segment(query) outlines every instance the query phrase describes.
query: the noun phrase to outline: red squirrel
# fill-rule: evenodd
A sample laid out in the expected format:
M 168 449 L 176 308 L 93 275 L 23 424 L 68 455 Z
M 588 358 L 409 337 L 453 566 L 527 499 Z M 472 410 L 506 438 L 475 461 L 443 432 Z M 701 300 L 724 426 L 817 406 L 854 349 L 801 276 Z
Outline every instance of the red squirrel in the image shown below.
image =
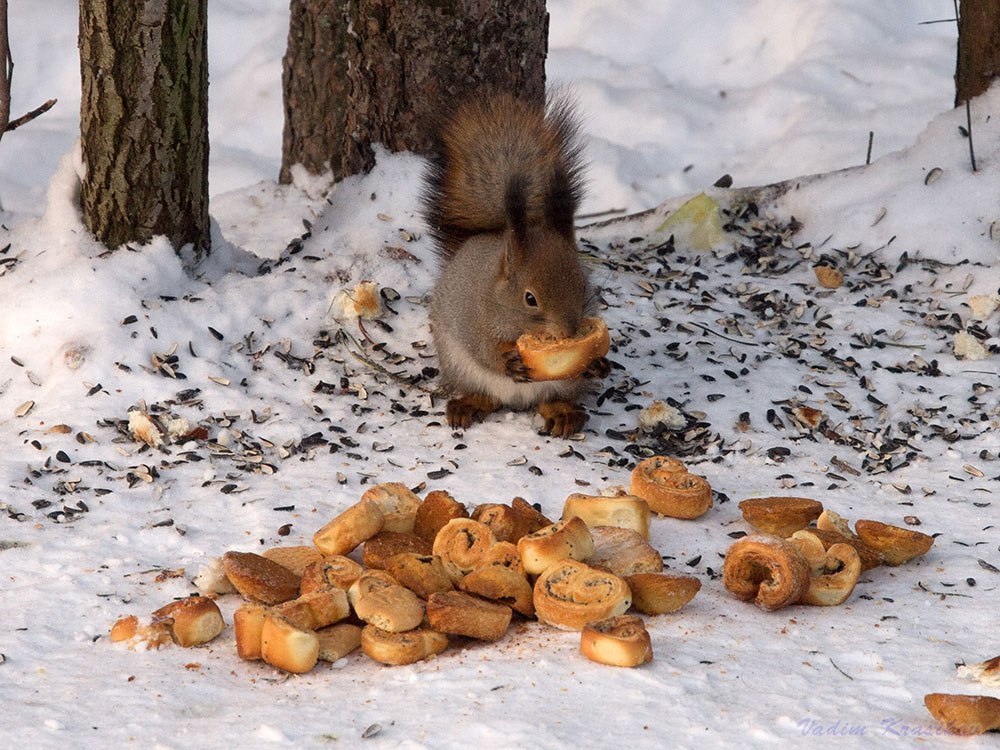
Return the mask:
M 550 97 L 546 106 L 530 104 L 506 94 L 493 94 L 462 104 L 438 131 L 438 146 L 424 177 L 423 211 L 442 264 L 430 305 L 431 328 L 440 363 L 441 383 L 451 396 L 446 409 L 449 425 L 463 429 L 501 408 L 525 409 L 533 406 L 544 419 L 546 433 L 566 438 L 582 428 L 587 415 L 575 401 L 587 385 L 584 379 L 532 382 L 514 344 L 525 333 L 567 337 L 575 333 L 596 299 L 577 250 L 574 220 L 584 186 L 582 151 L 573 109 L 565 96 Z M 607 360 L 594 363 L 584 377 L 606 375 Z

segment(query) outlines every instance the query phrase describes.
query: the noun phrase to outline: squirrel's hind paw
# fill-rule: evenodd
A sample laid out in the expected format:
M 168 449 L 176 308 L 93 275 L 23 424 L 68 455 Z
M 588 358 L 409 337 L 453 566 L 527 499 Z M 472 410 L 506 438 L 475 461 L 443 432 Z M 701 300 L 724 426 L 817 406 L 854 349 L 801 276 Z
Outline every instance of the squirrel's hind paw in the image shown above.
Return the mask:
M 499 403 L 485 396 L 477 395 L 469 395 L 449 400 L 446 407 L 447 421 L 451 427 L 464 429 L 481 420 L 501 407 Z
M 567 438 L 580 431 L 587 420 L 587 415 L 579 405 L 568 401 L 550 401 L 539 404 L 537 408 L 538 414 L 544 419 L 545 423 L 542 433 L 556 437 Z

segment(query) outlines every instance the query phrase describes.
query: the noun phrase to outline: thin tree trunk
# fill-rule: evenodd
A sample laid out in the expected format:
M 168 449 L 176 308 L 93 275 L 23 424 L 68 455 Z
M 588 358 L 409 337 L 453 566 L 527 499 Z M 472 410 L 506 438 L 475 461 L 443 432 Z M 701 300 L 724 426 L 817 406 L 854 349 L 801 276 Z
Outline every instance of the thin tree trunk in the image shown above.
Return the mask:
M 335 180 L 344 176 L 340 161 L 340 147 L 344 134 L 347 93 L 346 66 L 344 47 L 346 24 L 344 0 L 291 0 L 289 34 L 286 54 L 283 61 L 283 96 L 285 115 L 280 183 L 292 182 L 291 167 L 300 163 L 310 174 L 320 174 L 330 169 Z
M 381 143 L 392 151 L 409 150 L 424 154 L 430 149 L 433 126 L 465 97 L 493 90 L 510 91 L 527 100 L 541 102 L 544 98 L 544 64 L 547 51 L 548 18 L 544 0 L 346 0 L 350 32 L 345 45 L 350 93 L 342 151 L 344 175 L 366 172 L 374 165 L 373 143 Z
M 81 125 L 85 173 L 81 198 L 85 226 L 102 242 L 113 249 L 130 242 L 143 243 L 158 235 L 165 235 L 177 251 L 191 243 L 197 260 L 208 254 L 210 243 L 208 205 L 207 50 L 207 0 L 80 0 L 80 42 L 82 82 Z
M 11 85 L 13 64 L 11 59 L 8 32 L 8 25 L 7 0 L 0 0 L 0 139 L 6 130 L 10 117 L 11 91 Z
M 995 0 L 961 0 L 959 18 L 959 34 L 956 73 L 956 106 L 985 92 L 1000 73 L 1000 3 Z

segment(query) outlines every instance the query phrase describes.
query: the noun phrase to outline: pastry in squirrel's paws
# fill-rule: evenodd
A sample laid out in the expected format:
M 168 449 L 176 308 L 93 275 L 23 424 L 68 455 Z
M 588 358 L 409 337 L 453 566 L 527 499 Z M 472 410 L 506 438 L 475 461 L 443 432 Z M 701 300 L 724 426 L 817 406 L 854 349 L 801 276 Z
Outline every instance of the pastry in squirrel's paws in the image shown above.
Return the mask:
M 546 106 L 525 102 L 507 94 L 489 94 L 465 103 L 446 119 L 437 136 L 438 147 L 425 176 L 422 200 L 424 216 L 442 263 L 430 306 L 431 329 L 438 355 L 441 385 L 450 395 L 446 418 L 452 427 L 466 428 L 500 408 L 527 409 L 547 404 L 574 404 L 589 385 L 579 374 L 606 351 L 589 355 L 575 374 L 538 375 L 515 345 L 524 334 L 551 339 L 572 339 L 590 315 L 596 299 L 578 254 L 573 218 L 583 195 L 583 158 L 572 105 L 565 97 L 552 97 Z M 581 409 L 546 408 L 546 432 L 565 437 L 579 430 L 585 418 Z

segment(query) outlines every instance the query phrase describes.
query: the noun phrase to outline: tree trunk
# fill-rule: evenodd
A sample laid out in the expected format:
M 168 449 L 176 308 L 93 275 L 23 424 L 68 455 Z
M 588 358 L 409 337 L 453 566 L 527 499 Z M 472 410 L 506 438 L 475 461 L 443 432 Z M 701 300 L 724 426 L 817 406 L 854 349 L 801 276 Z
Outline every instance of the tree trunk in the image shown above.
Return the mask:
M 1000 73 L 1000 4 L 995 0 L 961 0 L 958 26 L 959 30 L 956 75 L 956 106 L 986 91 L 992 82 Z
M 0 0 L 0 140 L 2 138 L 10 119 L 12 64 L 10 56 L 8 29 L 7 0 Z
M 346 0 L 350 33 L 346 36 L 345 45 L 350 96 L 347 108 L 341 159 L 345 176 L 370 170 L 374 164 L 373 143 L 381 143 L 392 151 L 408 150 L 424 154 L 431 148 L 434 125 L 465 97 L 491 90 L 510 91 L 527 100 L 541 102 L 544 98 L 544 64 L 547 52 L 548 17 L 544 0 Z
M 291 183 L 291 166 L 301 163 L 310 174 L 321 174 L 330 168 L 335 180 L 344 176 L 340 161 L 340 147 L 344 134 L 347 93 L 346 66 L 344 47 L 346 23 L 344 0 L 291 0 L 290 28 L 286 53 L 283 62 L 283 96 L 285 115 L 280 183 Z
M 177 251 L 191 243 L 197 260 L 208 254 L 211 242 L 208 210 L 207 45 L 207 0 L 80 0 L 80 43 L 82 82 L 81 122 L 84 175 L 81 194 L 84 223 L 97 239 L 113 249 L 130 242 L 143 243 L 158 235 L 165 235 Z

